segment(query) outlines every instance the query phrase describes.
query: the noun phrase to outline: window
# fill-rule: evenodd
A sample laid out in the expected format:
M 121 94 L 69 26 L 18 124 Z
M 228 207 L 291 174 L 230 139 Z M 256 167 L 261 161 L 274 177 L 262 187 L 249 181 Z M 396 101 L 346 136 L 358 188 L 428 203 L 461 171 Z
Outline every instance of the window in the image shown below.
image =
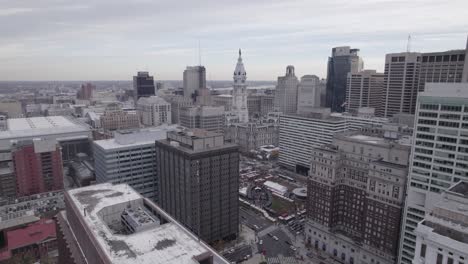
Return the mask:
M 447 263 L 448 264 L 454 264 L 453 258 L 449 257 L 448 256 Z
M 427 248 L 426 244 L 421 244 L 421 248 L 420 255 L 421 257 L 425 258 L 426 254 L 426 248 Z
M 443 258 L 442 254 L 437 254 L 436 264 L 442 264 L 443 260 Z

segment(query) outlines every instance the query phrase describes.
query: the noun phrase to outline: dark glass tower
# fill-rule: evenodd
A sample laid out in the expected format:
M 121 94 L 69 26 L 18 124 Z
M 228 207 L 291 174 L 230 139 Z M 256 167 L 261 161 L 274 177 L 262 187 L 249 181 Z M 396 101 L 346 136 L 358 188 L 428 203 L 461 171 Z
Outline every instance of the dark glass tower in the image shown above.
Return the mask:
M 154 96 L 155 94 L 155 88 L 153 76 L 150 76 L 148 72 L 139 72 L 138 71 L 137 76 L 133 76 L 134 96 L 136 102 L 140 97 L 145 97 Z

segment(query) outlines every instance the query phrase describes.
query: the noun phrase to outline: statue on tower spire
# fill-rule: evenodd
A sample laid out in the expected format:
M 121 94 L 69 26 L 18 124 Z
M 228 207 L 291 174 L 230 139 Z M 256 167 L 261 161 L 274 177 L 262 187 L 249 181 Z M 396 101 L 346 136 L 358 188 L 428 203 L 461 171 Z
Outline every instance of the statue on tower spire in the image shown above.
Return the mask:
M 239 49 L 239 56 L 241 56 L 241 49 Z

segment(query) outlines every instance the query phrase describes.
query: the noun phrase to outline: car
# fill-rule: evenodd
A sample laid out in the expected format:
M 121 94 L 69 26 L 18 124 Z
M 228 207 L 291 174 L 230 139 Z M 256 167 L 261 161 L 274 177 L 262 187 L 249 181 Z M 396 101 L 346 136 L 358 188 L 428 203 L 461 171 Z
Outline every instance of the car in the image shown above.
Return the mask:
M 230 254 L 234 253 L 235 249 L 231 248 L 233 249 L 229 249 L 228 252 Z
M 263 240 L 260 240 L 259 243 L 259 245 L 262 245 L 263 244 Z
M 266 234 L 271 237 L 272 237 L 274 236 L 270 233 Z
M 254 225 L 254 227 L 256 230 L 260 229 L 258 225 Z
M 285 241 L 286 244 L 291 245 L 292 245 L 289 241 Z
M 296 251 L 296 248 L 294 246 L 290 246 L 290 249 L 294 251 Z
M 277 236 L 273 236 L 272 238 L 277 241 L 279 240 Z
M 296 234 L 297 235 L 301 234 L 302 232 L 301 231 L 297 231 Z

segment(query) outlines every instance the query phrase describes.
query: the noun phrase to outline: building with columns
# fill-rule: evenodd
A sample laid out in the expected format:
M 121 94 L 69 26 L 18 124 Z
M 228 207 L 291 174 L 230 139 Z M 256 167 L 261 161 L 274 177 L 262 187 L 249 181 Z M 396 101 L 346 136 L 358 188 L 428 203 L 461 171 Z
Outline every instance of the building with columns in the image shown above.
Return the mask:
M 247 95 L 246 72 L 242 60 L 241 54 L 241 50 L 239 48 L 239 56 L 233 77 L 234 82 L 233 85 L 233 95 L 232 112 L 238 116 L 239 123 L 245 123 L 249 121 L 249 117 L 247 103 Z

